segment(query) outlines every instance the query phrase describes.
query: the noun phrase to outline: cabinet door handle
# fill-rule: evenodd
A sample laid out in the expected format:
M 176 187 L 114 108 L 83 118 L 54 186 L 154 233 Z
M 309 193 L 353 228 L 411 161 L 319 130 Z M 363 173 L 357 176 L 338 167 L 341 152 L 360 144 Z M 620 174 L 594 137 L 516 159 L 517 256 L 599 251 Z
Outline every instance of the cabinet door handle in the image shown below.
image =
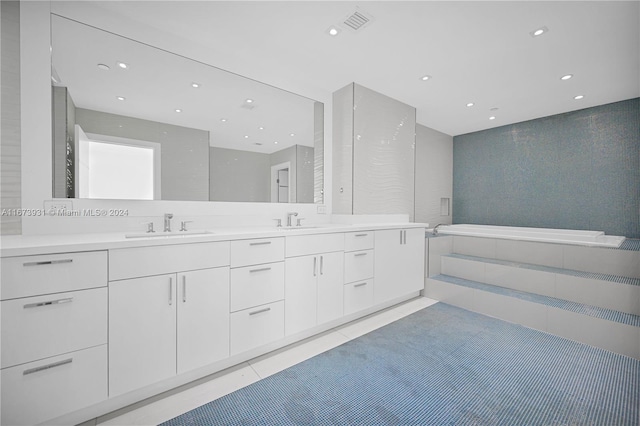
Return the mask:
M 170 277 L 169 280 L 169 305 L 171 306 L 173 303 L 173 277 Z
M 249 269 L 249 273 L 254 273 L 268 271 L 272 269 L 271 267 L 264 267 L 266 268 L 261 268 L 250 270 Z
M 183 303 L 186 303 L 187 298 L 186 293 L 186 275 L 184 275 L 182 276 L 183 292 Z
M 254 315 L 265 312 L 269 311 L 272 309 L 269 307 L 255 311 L 249 313 L 249 315 Z
M 73 300 L 72 296 L 71 298 L 66 298 L 48 301 L 35 303 L 26 304 L 22 307 L 25 309 L 40 307 L 54 305 L 60 304 L 69 303 L 73 301 Z
M 27 375 L 57 367 L 68 364 L 72 363 L 73 360 L 74 359 L 70 358 L 68 359 L 56 362 L 42 366 L 29 369 L 23 371 L 23 375 Z
M 250 246 L 267 245 L 271 244 L 271 241 L 264 241 L 262 242 L 254 242 L 249 244 Z
M 365 252 L 360 252 L 362 253 L 358 253 L 354 254 L 354 257 L 365 256 L 368 254 Z
M 317 257 L 314 256 L 314 261 L 313 272 L 313 276 L 317 276 Z
M 321 254 L 320 259 L 320 275 L 323 275 L 323 257 Z
M 354 288 L 359 287 L 365 286 L 369 283 L 366 282 L 361 283 L 357 284 L 356 285 L 355 283 Z
M 25 267 L 33 266 L 50 265 L 72 263 L 73 259 L 62 259 L 58 260 L 43 261 L 31 262 L 27 262 L 23 263 L 24 268 Z
M 401 229 L 400 234 L 400 245 L 404 244 L 403 243 L 403 232 Z
M 356 234 L 355 237 L 365 237 L 369 234 L 365 233 L 363 234 Z

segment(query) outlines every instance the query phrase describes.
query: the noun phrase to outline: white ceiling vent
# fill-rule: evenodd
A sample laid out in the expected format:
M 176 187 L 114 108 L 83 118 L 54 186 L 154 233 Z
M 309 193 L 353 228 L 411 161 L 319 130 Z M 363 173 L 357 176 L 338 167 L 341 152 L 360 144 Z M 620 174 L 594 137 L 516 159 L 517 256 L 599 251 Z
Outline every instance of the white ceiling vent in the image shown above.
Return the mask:
M 344 27 L 354 32 L 360 31 L 367 26 L 373 21 L 373 17 L 369 14 L 365 12 L 361 9 L 357 8 L 354 12 L 346 17 L 343 22 Z

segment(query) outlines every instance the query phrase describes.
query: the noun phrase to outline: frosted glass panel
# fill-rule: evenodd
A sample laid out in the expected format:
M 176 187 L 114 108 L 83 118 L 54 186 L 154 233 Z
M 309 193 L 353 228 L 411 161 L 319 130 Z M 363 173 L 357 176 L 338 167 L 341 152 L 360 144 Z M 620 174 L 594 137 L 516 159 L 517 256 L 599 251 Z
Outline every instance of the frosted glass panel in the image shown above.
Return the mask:
M 353 214 L 408 214 L 412 221 L 414 216 L 414 165 L 415 143 L 415 108 L 358 85 L 354 85 L 353 132 Z

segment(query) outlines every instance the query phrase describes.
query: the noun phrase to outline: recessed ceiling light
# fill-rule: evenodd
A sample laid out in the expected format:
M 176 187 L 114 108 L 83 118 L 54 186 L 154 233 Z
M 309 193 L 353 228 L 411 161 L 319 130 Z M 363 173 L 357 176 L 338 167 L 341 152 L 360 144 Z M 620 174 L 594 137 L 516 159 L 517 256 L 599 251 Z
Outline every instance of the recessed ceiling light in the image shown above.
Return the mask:
M 278 144 L 278 141 L 274 141 L 274 144 Z
M 341 31 L 339 28 L 335 26 L 330 26 L 325 32 L 331 36 L 337 36 L 340 32 Z
M 175 109 L 176 114 L 177 113 L 181 113 L 183 111 L 180 109 Z
M 432 78 L 430 75 L 425 75 L 420 78 L 422 81 L 426 81 Z
M 578 95 L 574 97 L 575 100 L 579 100 L 584 98 L 584 95 Z
M 497 118 L 495 116 L 491 116 L 490 115 L 489 120 L 494 120 Z
M 254 102 L 253 99 L 246 99 L 246 103 L 253 103 Z
M 562 75 L 561 80 L 568 80 L 572 78 L 573 76 L 572 74 L 568 74 L 563 76 Z
M 475 105 L 474 104 L 473 102 L 470 102 L 466 104 L 467 107 L 471 107 Z
M 221 118 L 220 120 L 221 122 L 225 122 L 228 120 L 225 118 Z
M 200 86 L 200 84 L 196 82 L 192 82 L 194 83 L 191 83 L 191 86 L 194 88 L 199 88 Z
M 121 96 L 117 96 L 116 98 L 121 101 L 123 101 L 127 98 Z
M 247 135 L 245 135 L 244 138 L 247 139 L 250 137 Z
M 98 64 L 97 66 L 99 69 L 107 71 L 111 69 L 110 68 L 108 65 L 104 64 Z
M 537 37 L 546 33 L 549 31 L 547 27 L 545 26 L 544 26 L 530 32 L 530 35 L 533 37 Z
M 260 126 L 259 129 L 260 130 L 264 130 L 264 127 Z
M 290 133 L 291 138 L 292 137 L 296 135 L 294 133 Z
M 128 69 L 129 65 L 123 62 L 117 62 L 117 64 L 120 68 L 124 69 Z

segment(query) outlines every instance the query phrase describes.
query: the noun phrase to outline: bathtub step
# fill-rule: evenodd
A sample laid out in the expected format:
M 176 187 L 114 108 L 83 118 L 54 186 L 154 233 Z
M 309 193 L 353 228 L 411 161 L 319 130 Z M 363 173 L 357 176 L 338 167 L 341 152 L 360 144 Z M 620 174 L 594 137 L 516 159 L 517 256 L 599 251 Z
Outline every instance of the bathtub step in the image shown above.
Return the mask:
M 441 274 L 448 275 L 510 289 L 570 301 L 640 316 L 640 279 L 609 274 L 587 272 L 533 264 L 458 254 L 441 255 Z
M 553 297 L 516 290 L 462 278 L 445 275 L 438 275 L 426 279 L 425 296 L 466 309 L 508 321 L 632 357 L 640 360 L 640 316 L 582 303 L 573 302 Z

